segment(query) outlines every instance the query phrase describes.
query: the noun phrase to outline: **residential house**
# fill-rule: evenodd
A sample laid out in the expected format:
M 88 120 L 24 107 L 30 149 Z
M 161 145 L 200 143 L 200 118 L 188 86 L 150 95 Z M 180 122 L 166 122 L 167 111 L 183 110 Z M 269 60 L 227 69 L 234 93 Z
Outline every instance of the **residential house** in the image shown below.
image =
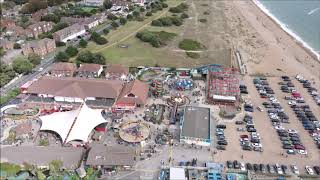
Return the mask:
M 26 33 L 25 29 L 21 28 L 23 27 L 18 26 L 14 25 L 16 26 L 10 26 L 6 28 L 5 34 L 9 36 L 18 38 L 25 37 Z
M 53 36 L 56 41 L 66 42 L 83 35 L 86 33 L 85 27 L 82 25 L 78 23 L 77 23 L 70 26 L 58 31 L 54 33 L 53 32 Z
M 31 15 L 33 21 L 37 22 L 41 21 L 41 17 L 46 15 L 47 13 L 48 15 L 48 10 L 46 9 L 41 9 L 37 11 Z
M 0 39 L 0 47 L 4 49 L 5 50 L 12 50 L 13 48 L 14 42 L 10 41 L 6 39 Z
M 98 20 L 100 24 L 106 21 L 107 20 L 107 16 L 106 13 L 98 13 L 93 15 L 90 17 L 97 19 Z
M 40 21 L 42 22 L 38 22 L 27 27 L 26 32 L 27 33 L 27 37 L 33 37 L 37 38 L 39 34 L 40 34 L 51 31 L 53 27 L 54 22 L 53 24 L 52 22 Z
M 132 0 L 133 3 L 140 6 L 144 6 L 146 2 L 146 0 Z
M 9 10 L 2 9 L 2 16 L 5 17 L 14 17 L 18 16 L 20 11 L 22 7 L 21 5 L 17 5 L 12 8 L 14 9 L 7 9 Z
M 51 65 L 50 74 L 54 76 L 63 77 L 73 76 L 77 69 L 76 65 L 74 63 L 60 62 L 58 63 L 53 63 L 55 64 Z
M 103 66 L 99 64 L 81 64 L 77 71 L 77 76 L 81 77 L 85 77 L 89 78 L 98 77 L 100 76 L 103 70 Z
M 85 29 L 88 30 L 99 25 L 99 19 L 93 17 L 87 18 L 83 18 L 67 17 L 62 17 L 61 20 L 61 22 L 64 22 L 69 24 L 70 25 L 76 24 L 77 23 L 84 26 Z
M 56 47 L 55 41 L 51 39 L 46 38 L 38 41 L 27 42 L 26 44 L 22 45 L 22 51 L 24 55 L 29 55 L 30 53 L 34 53 L 40 55 L 38 56 L 43 57 L 48 54 L 54 51 L 55 51 Z
M 125 80 L 127 79 L 129 74 L 129 70 L 128 68 L 121 65 L 116 64 L 112 64 L 108 66 L 107 65 L 106 72 L 106 78 L 109 79 L 118 79 Z

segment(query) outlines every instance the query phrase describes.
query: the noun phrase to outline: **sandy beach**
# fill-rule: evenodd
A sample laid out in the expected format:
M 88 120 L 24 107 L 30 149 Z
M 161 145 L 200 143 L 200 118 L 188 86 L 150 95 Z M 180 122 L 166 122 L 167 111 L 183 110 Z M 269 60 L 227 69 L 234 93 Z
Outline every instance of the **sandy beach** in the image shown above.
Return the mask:
M 316 85 L 319 89 L 320 71 L 320 63 L 312 53 L 306 49 L 291 36 L 284 31 L 281 27 L 268 16 L 251 1 L 224 1 L 226 8 L 225 14 L 229 20 L 230 24 L 234 31 L 238 31 L 237 36 L 234 36 L 231 40 L 235 48 L 238 48 L 243 58 L 244 63 L 247 65 L 248 73 L 252 75 L 257 74 L 264 74 L 270 76 L 277 76 L 285 74 L 288 75 L 293 76 L 297 74 L 301 74 L 309 79 L 313 79 L 316 83 Z

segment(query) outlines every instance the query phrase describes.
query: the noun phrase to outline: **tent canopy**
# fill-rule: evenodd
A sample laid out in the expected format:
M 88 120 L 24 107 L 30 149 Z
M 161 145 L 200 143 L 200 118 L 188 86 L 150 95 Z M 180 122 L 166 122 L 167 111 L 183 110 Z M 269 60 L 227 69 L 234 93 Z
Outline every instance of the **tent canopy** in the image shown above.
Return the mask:
M 89 108 L 85 103 L 76 110 L 64 112 L 57 112 L 49 115 L 41 116 L 40 118 L 42 122 L 42 126 L 41 126 L 40 130 L 48 130 L 56 132 L 61 138 L 63 142 L 69 142 L 75 140 L 81 140 L 84 142 L 88 142 L 88 137 L 92 130 L 97 126 L 103 123 L 108 122 L 101 116 L 101 110 L 96 110 Z

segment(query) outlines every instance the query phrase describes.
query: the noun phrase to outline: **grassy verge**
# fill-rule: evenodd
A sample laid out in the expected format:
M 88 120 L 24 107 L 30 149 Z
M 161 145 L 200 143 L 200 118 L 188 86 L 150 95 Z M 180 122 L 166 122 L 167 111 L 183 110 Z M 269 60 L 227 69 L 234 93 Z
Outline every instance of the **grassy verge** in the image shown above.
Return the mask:
M 18 94 L 19 96 L 20 92 L 19 88 L 17 88 L 12 90 L 5 96 L 1 96 L 0 99 L 0 103 L 1 105 L 7 102 L 13 98 L 15 98 Z

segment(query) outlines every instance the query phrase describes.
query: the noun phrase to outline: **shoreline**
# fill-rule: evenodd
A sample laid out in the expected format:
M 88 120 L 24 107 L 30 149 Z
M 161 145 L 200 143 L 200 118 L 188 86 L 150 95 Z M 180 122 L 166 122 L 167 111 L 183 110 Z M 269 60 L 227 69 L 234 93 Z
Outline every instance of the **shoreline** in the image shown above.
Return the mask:
M 282 30 L 293 39 L 295 43 L 303 49 L 314 59 L 318 62 L 320 63 L 320 54 L 318 53 L 310 46 L 305 42 L 303 41 L 301 37 L 298 36 L 298 35 L 291 31 L 292 30 L 288 28 L 278 19 L 261 3 L 257 0 L 251 0 L 252 3 L 264 14 L 278 26 Z

